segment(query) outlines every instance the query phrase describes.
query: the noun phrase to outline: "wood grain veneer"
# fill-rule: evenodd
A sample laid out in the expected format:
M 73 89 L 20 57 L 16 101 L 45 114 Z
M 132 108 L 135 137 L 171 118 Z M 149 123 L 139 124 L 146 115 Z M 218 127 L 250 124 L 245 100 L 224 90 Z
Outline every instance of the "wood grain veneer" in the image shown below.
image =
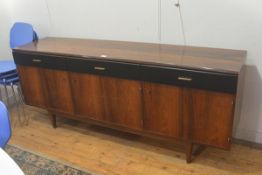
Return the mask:
M 105 60 L 124 61 L 128 62 L 156 64 L 180 67 L 193 68 L 197 69 L 224 72 L 239 73 L 243 64 L 245 61 L 246 51 L 236 50 L 210 48 L 186 46 L 182 46 L 161 44 L 144 43 L 120 41 L 100 40 L 84 39 L 58 38 L 48 37 L 40 40 L 36 43 L 33 43 L 13 49 L 16 51 L 23 52 L 28 52 L 40 54 L 51 54 L 65 56 L 74 56 L 84 58 L 88 58 L 93 57 Z M 100 56 L 107 55 L 107 59 Z
M 242 81 L 244 73 L 243 69 L 246 55 L 246 51 L 207 48 L 131 42 L 96 40 L 71 39 L 66 38 L 46 38 L 33 43 L 14 49 L 13 54 L 17 66 L 26 103 L 33 106 L 37 106 L 48 110 L 52 117 L 52 124 L 56 128 L 55 116 L 60 115 L 74 119 L 141 135 L 171 140 L 179 140 L 184 142 L 187 162 L 191 162 L 193 146 L 197 144 L 212 146 L 229 150 L 231 143 L 232 128 L 234 115 L 239 115 Z

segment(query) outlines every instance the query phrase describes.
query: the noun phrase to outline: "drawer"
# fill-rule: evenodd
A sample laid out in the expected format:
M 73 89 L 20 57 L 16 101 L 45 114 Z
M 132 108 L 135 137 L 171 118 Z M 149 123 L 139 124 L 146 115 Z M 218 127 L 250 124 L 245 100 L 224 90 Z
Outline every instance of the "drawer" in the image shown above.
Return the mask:
M 202 71 L 186 69 L 178 68 L 166 67 L 146 65 L 142 65 L 140 70 L 141 74 L 141 78 L 143 81 L 147 81 L 174 85 L 191 88 L 202 89 L 206 90 L 222 92 L 231 93 L 236 93 L 238 76 L 235 74 L 218 73 L 214 72 Z
M 19 53 L 13 52 L 13 54 L 14 60 L 17 65 L 31 66 L 38 67 L 46 68 L 50 69 L 65 70 L 67 69 L 66 63 L 66 59 L 62 57 L 56 56 L 44 55 L 36 54 L 38 55 L 32 54 Z
M 135 79 L 135 80 L 139 79 L 139 65 L 137 64 L 109 61 L 104 60 L 84 59 L 68 59 L 67 62 L 68 67 L 69 71 L 83 73 L 97 74 L 100 75 L 117 77 L 122 78 L 131 79 Z

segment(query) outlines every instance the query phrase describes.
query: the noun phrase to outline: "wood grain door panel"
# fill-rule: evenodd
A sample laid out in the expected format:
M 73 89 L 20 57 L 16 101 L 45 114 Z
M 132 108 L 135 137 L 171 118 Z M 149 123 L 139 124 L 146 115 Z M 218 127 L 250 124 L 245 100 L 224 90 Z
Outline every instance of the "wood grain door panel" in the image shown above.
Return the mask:
M 191 113 L 190 120 L 191 124 L 190 131 L 191 139 L 196 142 L 214 146 L 226 149 L 229 149 L 231 137 L 232 127 L 233 121 L 234 103 L 235 96 L 232 94 L 214 92 L 201 90 L 192 89 L 191 92 L 192 103 L 191 108 Z
M 70 77 L 72 86 L 72 90 L 75 106 L 75 113 L 85 118 L 85 117 L 97 120 L 105 120 L 105 107 L 104 100 L 105 102 L 104 95 L 103 87 L 102 85 L 100 76 L 90 74 L 74 73 L 70 73 Z
M 48 96 L 48 107 L 52 109 L 70 114 L 74 114 L 74 107 L 72 99 L 71 90 L 69 79 L 69 73 L 65 71 L 47 69 L 43 69 L 44 76 L 45 80 L 44 79 L 45 86 Z
M 108 121 L 117 125 L 120 125 L 131 129 L 140 130 L 142 129 L 142 110 L 141 87 L 141 83 L 138 81 L 109 77 L 103 77 L 103 86 L 105 91 L 106 99 L 106 108 L 108 119 Z
M 144 104 L 143 102 L 144 110 L 144 130 L 147 131 L 165 136 L 177 138 L 182 138 L 182 125 L 181 95 L 182 89 L 178 87 L 174 86 L 145 82 L 143 82 L 143 94 Z
M 21 65 L 17 66 L 17 68 L 18 71 L 24 97 L 25 103 L 29 105 L 45 108 L 46 110 L 47 106 L 47 102 L 45 96 L 43 83 L 42 70 L 43 69 L 35 67 L 27 66 L 20 66 Z

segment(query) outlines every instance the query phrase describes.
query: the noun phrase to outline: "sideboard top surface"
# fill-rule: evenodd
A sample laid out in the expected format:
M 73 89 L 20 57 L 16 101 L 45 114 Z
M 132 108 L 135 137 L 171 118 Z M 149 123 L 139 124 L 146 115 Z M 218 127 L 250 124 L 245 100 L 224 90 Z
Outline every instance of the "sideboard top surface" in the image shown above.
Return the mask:
M 177 67 L 194 69 L 238 74 L 240 72 L 241 68 L 245 62 L 247 51 L 211 48 L 184 46 L 162 44 L 144 43 L 134 42 L 118 41 L 102 40 L 84 39 L 62 38 L 46 37 L 48 38 L 41 39 L 37 42 L 28 44 L 14 49 L 14 52 L 20 52 L 56 55 L 78 57 L 82 59 L 86 58 L 93 59 L 91 58 L 98 59 L 128 62 L 142 64 L 151 64 L 156 65 Z

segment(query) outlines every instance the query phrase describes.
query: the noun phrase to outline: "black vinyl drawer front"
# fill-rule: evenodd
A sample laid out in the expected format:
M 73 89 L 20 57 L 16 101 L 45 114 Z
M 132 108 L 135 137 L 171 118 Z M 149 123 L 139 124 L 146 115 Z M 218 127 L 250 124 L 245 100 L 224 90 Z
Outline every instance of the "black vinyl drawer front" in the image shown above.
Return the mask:
M 238 76 L 235 74 L 218 73 L 214 72 L 202 71 L 184 69 L 178 68 L 166 67 L 146 65 L 142 65 L 140 70 L 141 74 L 141 80 L 146 81 L 161 83 L 180 86 L 184 87 L 202 89 L 221 92 L 232 93 L 236 93 L 237 89 L 237 84 Z
M 100 75 L 117 77 L 122 78 L 138 80 L 140 75 L 139 74 L 139 65 L 137 64 L 110 61 L 89 59 L 68 59 L 68 63 L 67 61 L 69 71 L 83 73 L 97 74 Z
M 161 66 L 147 65 L 143 65 L 132 63 L 119 62 L 115 61 L 100 60 L 96 58 L 92 59 L 85 59 L 69 57 L 62 57 L 58 56 L 34 54 L 20 53 L 13 52 L 13 56 L 16 64 L 20 65 L 42 67 L 44 68 L 62 70 L 66 70 L 74 72 L 96 74 L 100 75 L 117 77 L 122 78 L 129 79 L 146 81 L 173 85 L 191 88 L 195 88 L 228 93 L 236 93 L 237 88 L 238 74 L 233 74 L 222 73 L 207 71 L 201 71 L 181 68 L 177 68 Z
M 44 68 L 53 69 L 63 70 L 67 70 L 66 59 L 62 57 L 46 55 L 39 55 L 29 54 L 19 53 L 13 52 L 13 54 L 14 60 L 17 65 L 32 66 L 40 67 Z

